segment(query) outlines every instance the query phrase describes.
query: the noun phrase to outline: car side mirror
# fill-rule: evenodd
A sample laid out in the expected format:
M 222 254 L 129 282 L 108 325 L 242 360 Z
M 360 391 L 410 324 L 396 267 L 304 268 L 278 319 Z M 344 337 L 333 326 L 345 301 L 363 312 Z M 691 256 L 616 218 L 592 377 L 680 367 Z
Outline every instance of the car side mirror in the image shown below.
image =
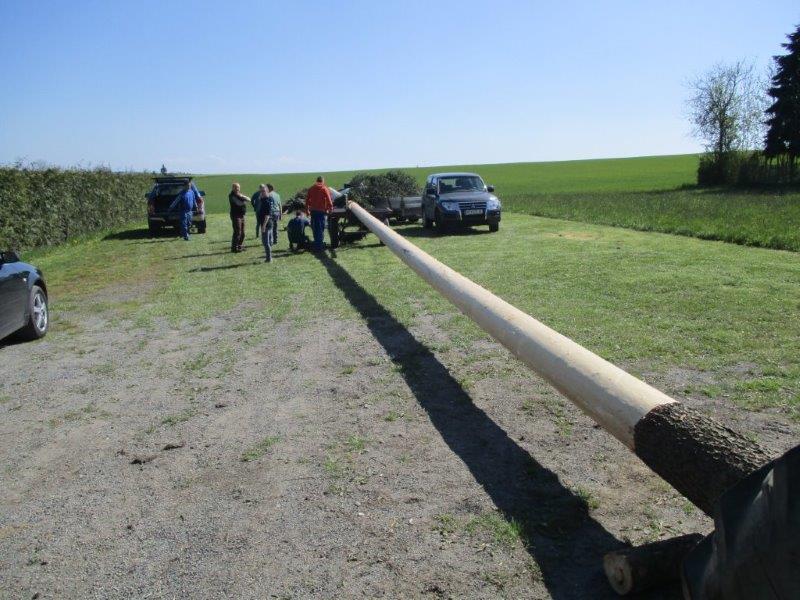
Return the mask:
M 487 191 L 491 193 L 495 191 L 495 190 L 494 186 L 490 185 L 487 186 Z

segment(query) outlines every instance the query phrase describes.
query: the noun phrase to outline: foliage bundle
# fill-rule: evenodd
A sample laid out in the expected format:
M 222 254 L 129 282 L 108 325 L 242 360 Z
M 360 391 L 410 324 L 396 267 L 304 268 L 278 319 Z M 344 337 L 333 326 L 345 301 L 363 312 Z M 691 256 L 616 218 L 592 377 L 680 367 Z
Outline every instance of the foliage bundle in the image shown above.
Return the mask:
M 20 249 L 61 243 L 76 236 L 123 224 L 137 217 L 144 218 L 145 212 L 144 194 L 152 184 L 152 176 L 145 173 L 117 173 L 104 168 L 88 170 L 64 170 L 56 168 L 25 167 L 18 165 L 12 167 L 0 167 L 0 249 Z
M 415 178 L 408 173 L 401 170 L 391 170 L 381 174 L 357 173 L 350 181 L 349 199 L 362 204 L 367 204 L 375 206 L 385 206 L 392 197 L 415 195 L 419 193 L 419 187 Z

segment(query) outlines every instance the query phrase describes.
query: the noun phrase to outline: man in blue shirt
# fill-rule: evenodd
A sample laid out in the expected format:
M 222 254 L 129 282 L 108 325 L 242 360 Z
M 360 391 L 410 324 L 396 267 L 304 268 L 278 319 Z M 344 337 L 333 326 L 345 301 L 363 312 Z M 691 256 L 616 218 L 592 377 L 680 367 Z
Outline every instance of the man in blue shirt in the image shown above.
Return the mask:
M 193 212 L 198 203 L 199 193 L 194 185 L 191 181 L 187 181 L 184 185 L 182 190 L 176 197 L 170 207 L 171 211 L 176 210 L 179 214 L 180 233 L 184 240 L 188 241 Z

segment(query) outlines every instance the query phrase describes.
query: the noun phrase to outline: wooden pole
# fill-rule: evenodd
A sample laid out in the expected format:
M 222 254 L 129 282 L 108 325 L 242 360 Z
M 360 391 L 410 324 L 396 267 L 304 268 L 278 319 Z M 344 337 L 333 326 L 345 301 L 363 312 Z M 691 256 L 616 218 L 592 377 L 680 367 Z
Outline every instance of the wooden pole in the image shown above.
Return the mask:
M 638 455 L 649 466 L 706 513 L 711 514 L 715 500 L 729 487 L 768 461 L 769 457 L 759 446 L 702 414 L 687 408 L 666 395 L 536 320 L 435 259 L 373 217 L 357 203 L 349 202 L 348 209 L 409 267 L 529 367 L 544 378 L 606 430 Z
M 696 533 L 658 541 L 641 546 L 628 548 L 607 553 L 603 560 L 604 571 L 611 586 L 619 595 L 626 595 L 663 585 L 680 579 L 680 568 L 684 559 L 704 536 Z

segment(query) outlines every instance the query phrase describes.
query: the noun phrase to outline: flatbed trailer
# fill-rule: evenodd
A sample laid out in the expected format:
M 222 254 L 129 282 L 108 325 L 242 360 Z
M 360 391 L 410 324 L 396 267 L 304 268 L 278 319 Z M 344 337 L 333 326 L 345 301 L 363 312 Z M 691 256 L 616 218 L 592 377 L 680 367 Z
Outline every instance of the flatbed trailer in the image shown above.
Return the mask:
M 351 243 L 364 238 L 369 232 L 366 226 L 362 224 L 360 220 L 354 216 L 348 208 L 342 207 L 335 207 L 328 216 L 328 227 L 331 248 L 336 248 L 343 244 Z M 389 227 L 389 218 L 392 214 L 392 209 L 389 207 L 370 207 L 366 209 L 369 214 Z

